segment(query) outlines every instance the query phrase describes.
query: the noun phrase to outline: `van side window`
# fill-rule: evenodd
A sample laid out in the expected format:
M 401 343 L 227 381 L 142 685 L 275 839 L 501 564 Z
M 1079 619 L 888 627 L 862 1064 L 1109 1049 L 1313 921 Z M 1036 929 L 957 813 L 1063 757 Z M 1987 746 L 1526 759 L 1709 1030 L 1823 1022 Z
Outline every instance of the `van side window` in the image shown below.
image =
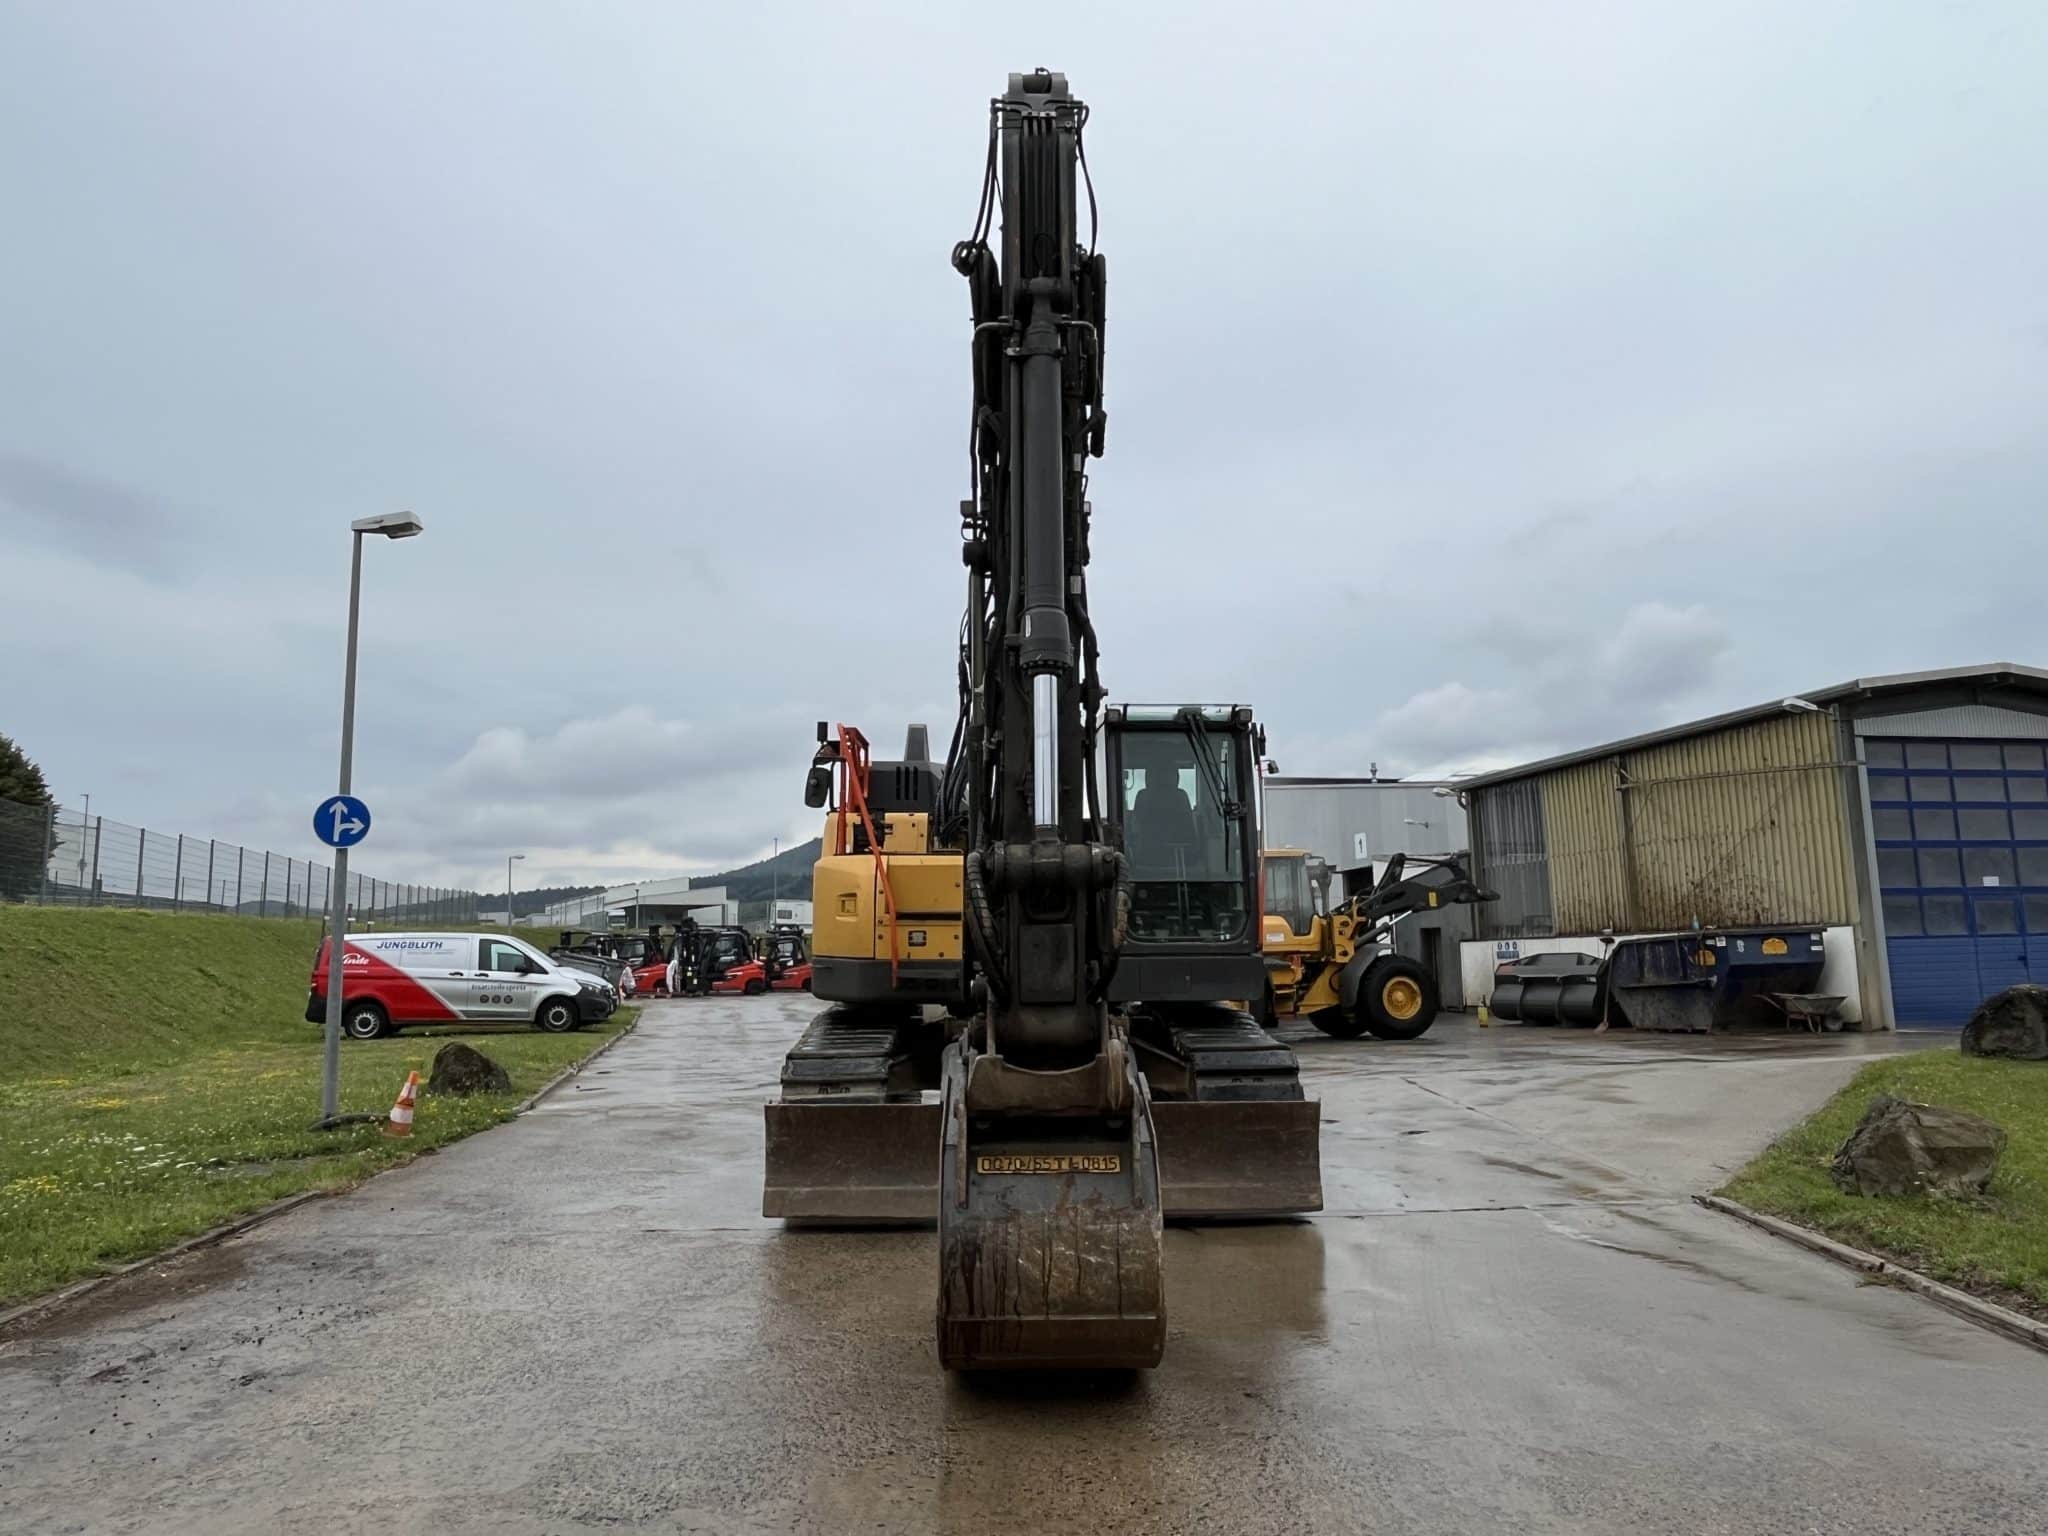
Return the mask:
M 519 972 L 524 970 L 529 963 L 527 955 L 515 946 L 500 940 L 487 938 L 480 941 L 482 958 L 479 969 L 492 972 Z

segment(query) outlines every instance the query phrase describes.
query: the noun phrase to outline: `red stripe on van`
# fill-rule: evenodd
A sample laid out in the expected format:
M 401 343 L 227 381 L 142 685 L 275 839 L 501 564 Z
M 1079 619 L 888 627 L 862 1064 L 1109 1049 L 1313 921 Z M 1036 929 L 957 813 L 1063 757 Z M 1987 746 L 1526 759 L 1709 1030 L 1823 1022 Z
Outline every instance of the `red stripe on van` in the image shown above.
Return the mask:
M 436 993 L 380 957 L 347 942 L 344 953 L 344 1005 L 367 998 L 379 1002 L 394 1025 L 455 1021 L 461 1017 Z M 311 976 L 311 990 L 324 998 L 328 989 L 327 942 L 323 942 Z

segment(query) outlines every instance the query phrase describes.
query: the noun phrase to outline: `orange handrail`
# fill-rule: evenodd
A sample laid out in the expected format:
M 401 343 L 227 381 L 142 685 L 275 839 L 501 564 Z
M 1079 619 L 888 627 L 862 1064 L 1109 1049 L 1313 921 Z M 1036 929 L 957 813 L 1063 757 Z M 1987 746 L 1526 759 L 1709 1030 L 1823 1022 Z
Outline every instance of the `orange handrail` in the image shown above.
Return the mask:
M 835 853 L 848 853 L 847 812 L 851 807 L 866 833 L 876 870 L 876 884 L 885 912 L 890 955 L 892 988 L 898 984 L 900 959 L 897 938 L 897 917 L 882 841 L 866 802 L 870 781 L 870 748 L 863 734 L 854 728 L 839 724 L 840 758 L 845 780 L 835 840 Z

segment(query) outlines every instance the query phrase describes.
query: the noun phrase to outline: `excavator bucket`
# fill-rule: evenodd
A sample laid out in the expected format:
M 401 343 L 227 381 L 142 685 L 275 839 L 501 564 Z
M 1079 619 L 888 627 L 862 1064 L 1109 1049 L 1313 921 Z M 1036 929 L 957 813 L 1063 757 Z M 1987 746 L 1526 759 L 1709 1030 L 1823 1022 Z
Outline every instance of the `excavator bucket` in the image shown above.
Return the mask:
M 1320 1102 L 1314 1099 L 1155 1101 L 1152 1106 L 1164 1211 L 1167 1219 L 1267 1218 L 1322 1210 L 1319 1150 Z
M 1005 1119 L 973 1132 L 959 1108 L 960 1078 L 949 1069 L 938 1204 L 940 1263 L 937 1327 L 940 1358 L 946 1369 L 1147 1369 L 1159 1364 L 1165 1337 L 1158 1169 L 1148 1103 L 1134 1074 L 1131 1109 L 1116 1119 Z
M 938 1103 L 837 1103 L 828 1099 L 775 1102 L 766 1105 L 766 1172 L 762 1215 L 803 1223 L 860 1225 L 929 1224 L 935 1217 L 938 1186 L 941 1122 Z

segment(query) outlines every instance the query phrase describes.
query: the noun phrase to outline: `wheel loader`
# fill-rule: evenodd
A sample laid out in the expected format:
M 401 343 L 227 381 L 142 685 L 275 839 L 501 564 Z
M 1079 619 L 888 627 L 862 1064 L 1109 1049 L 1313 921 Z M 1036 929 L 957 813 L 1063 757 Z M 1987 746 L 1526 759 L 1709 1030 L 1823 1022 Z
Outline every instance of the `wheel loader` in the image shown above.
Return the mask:
M 1439 1009 L 1438 983 L 1423 965 L 1393 951 L 1391 941 L 1395 926 L 1408 915 L 1449 905 L 1480 903 L 1498 898 L 1472 881 L 1459 856 L 1393 855 L 1375 885 L 1331 908 L 1328 897 L 1331 873 L 1327 863 L 1301 849 L 1267 849 L 1263 856 L 1263 945 L 1267 969 L 1264 1014 L 1267 1023 L 1304 1015 L 1319 1029 L 1335 1038 L 1352 1039 L 1367 1033 L 1388 1040 L 1415 1040 L 1429 1029 Z
M 806 799 L 834 810 L 814 884 L 815 994 L 827 1004 L 786 1057 L 778 1100 L 767 1105 L 764 1214 L 796 1223 L 937 1223 L 937 1355 L 946 1369 L 1147 1368 L 1159 1363 L 1167 1331 L 1161 1224 L 1166 1217 L 1287 1215 L 1320 1209 L 1319 1104 L 1303 1095 L 1294 1055 L 1231 1000 L 1259 996 L 1263 985 L 1255 792 L 1260 732 L 1247 706 L 1108 704 L 1086 582 L 1092 516 L 1087 463 L 1104 452 L 1105 261 L 1096 250 L 1083 133 L 1089 112 L 1057 72 L 1016 73 L 992 103 L 976 227 L 952 252 L 970 294 L 971 494 L 958 510 L 967 599 L 958 657 L 959 713 L 945 765 L 936 774 L 873 762 L 858 731 L 823 732 Z M 1083 243 L 1076 194 L 1086 185 L 1092 224 Z

